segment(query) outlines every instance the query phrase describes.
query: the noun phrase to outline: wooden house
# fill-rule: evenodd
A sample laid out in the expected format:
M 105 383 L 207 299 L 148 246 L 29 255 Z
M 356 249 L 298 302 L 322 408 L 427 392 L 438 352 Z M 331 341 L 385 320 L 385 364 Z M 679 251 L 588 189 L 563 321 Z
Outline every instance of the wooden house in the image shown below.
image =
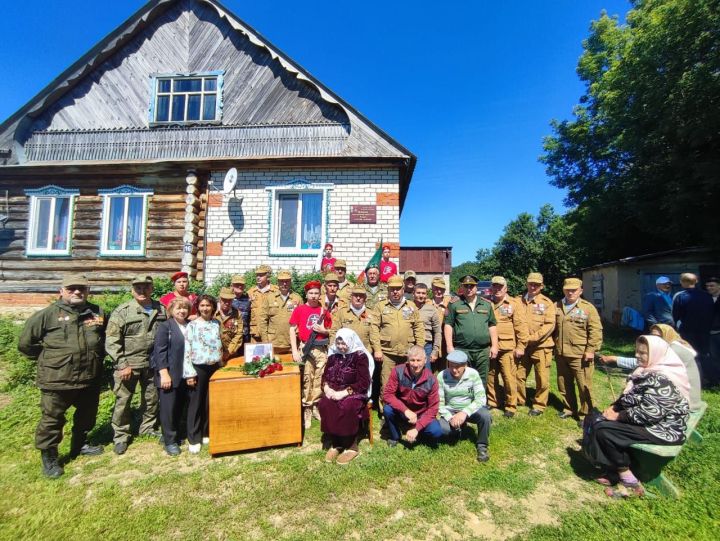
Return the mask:
M 118 287 L 139 271 L 164 276 L 182 268 L 196 278 L 210 283 L 220 273 L 244 272 L 264 262 L 276 269 L 293 267 L 302 272 L 310 270 L 326 241 L 335 244 L 335 256 L 347 259 L 350 273 L 362 270 L 380 238 L 395 247 L 394 258 L 399 256 L 399 218 L 417 158 L 236 16 L 215 0 L 152 0 L 48 85 L 0 126 L 0 302 L 34 302 L 55 291 L 65 272 L 85 272 L 97 289 Z M 236 188 L 225 193 L 222 186 L 228 170 L 237 170 Z

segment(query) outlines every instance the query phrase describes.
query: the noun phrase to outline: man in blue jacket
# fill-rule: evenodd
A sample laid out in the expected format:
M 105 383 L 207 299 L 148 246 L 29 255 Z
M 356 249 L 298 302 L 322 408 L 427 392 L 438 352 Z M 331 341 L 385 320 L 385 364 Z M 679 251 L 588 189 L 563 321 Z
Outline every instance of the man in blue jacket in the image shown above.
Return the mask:
M 656 281 L 656 291 L 647 294 L 644 299 L 643 304 L 643 315 L 647 329 L 656 324 L 666 324 L 673 326 L 674 324 L 672 312 L 672 298 L 670 294 L 672 287 L 672 281 L 666 276 L 660 276 Z
M 701 289 L 696 288 L 697 278 L 693 273 L 683 273 L 680 278 L 683 289 L 673 297 L 672 313 L 678 332 L 696 351 L 701 364 L 706 364 L 705 356 L 709 354 L 710 331 L 712 324 L 714 305 L 711 295 Z

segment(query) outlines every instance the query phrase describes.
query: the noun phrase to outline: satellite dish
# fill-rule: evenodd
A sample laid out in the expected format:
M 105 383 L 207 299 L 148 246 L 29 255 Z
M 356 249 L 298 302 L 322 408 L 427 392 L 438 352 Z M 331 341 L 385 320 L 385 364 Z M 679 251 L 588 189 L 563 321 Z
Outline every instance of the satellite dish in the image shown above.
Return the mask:
M 223 194 L 228 195 L 235 190 L 237 182 L 237 168 L 232 168 L 228 170 L 225 176 L 223 186 Z

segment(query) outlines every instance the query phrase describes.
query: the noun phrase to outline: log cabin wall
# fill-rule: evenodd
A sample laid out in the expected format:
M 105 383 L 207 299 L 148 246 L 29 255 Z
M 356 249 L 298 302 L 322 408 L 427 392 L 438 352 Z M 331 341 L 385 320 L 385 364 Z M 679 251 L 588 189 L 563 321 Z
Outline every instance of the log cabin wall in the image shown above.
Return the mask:
M 0 230 L 0 295 L 0 302 L 8 302 L 7 294 L 56 292 L 64 274 L 74 272 L 83 272 L 92 283 L 94 291 L 128 286 L 129 278 L 141 272 L 157 276 L 165 276 L 179 270 L 182 258 L 187 195 L 184 175 L 147 175 L 127 176 L 103 175 L 90 177 L 84 176 L 76 180 L 46 176 L 22 179 L 22 181 L 0 180 L 0 207 L 5 208 L 5 196 L 7 192 L 7 211 L 8 219 Z M 132 257 L 100 256 L 103 198 L 97 190 L 125 185 L 154 190 L 148 201 L 145 256 Z M 30 197 L 24 194 L 27 189 L 40 188 L 52 184 L 71 189 L 79 189 L 71 224 L 71 254 L 67 256 L 26 256 Z M 200 197 L 201 204 L 194 207 L 197 214 L 198 239 L 204 238 L 204 197 Z M 207 182 L 200 180 L 199 191 L 204 194 Z M 30 302 L 36 302 L 39 296 L 26 296 Z M 202 250 L 202 246 L 197 246 L 193 251 Z M 201 260 L 198 264 L 202 273 Z

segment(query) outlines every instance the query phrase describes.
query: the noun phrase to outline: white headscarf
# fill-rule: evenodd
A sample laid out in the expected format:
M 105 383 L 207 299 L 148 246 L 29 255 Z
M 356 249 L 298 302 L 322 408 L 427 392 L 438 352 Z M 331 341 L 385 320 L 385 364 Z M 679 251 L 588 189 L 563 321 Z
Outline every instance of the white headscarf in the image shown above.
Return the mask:
M 346 354 L 350 354 L 359 351 L 363 352 L 366 356 L 368 360 L 368 365 L 371 383 L 375 365 L 373 357 L 367 350 L 356 332 L 349 328 L 342 328 L 337 331 L 336 338 L 342 339 L 348 347 Z M 329 346 L 328 351 L 328 355 L 338 354 L 342 354 L 337 348 L 334 340 Z M 368 391 L 368 396 L 370 396 L 372 391 L 372 383 Z

